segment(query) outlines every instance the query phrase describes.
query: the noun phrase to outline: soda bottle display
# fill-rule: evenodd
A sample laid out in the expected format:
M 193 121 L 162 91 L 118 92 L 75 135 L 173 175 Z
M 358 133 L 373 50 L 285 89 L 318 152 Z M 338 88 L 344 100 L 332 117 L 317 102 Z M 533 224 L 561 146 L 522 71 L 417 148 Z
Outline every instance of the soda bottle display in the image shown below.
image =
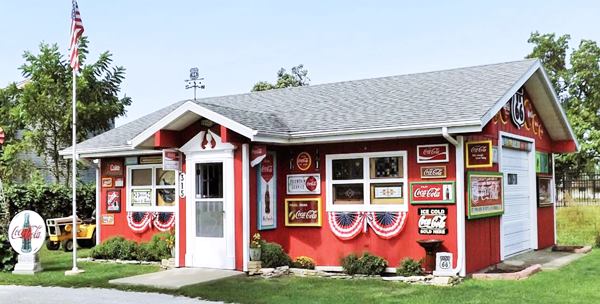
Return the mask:
M 25 212 L 24 217 L 24 223 L 21 232 L 22 244 L 21 249 L 23 253 L 28 253 L 32 251 L 31 242 L 32 237 L 32 233 L 29 221 L 29 214 Z
M 269 186 L 267 183 L 265 194 L 264 200 L 265 208 L 265 212 L 266 214 L 270 214 L 270 195 Z

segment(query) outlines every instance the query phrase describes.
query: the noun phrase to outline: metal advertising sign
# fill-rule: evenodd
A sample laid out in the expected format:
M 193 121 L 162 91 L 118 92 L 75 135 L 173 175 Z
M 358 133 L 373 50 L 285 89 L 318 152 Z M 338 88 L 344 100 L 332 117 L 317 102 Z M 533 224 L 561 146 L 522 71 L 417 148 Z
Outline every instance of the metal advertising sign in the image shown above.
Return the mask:
M 300 152 L 296 158 L 296 166 L 299 170 L 304 171 L 305 171 L 309 170 L 312 164 L 312 158 L 308 152 Z
M 162 158 L 163 170 L 168 170 L 181 171 L 182 165 L 182 154 L 180 151 L 173 149 L 164 149 L 163 151 Z
M 553 206 L 553 198 L 552 183 L 552 179 L 549 177 L 545 177 L 537 176 L 537 189 L 538 207 L 549 207 Z
M 468 172 L 467 178 L 468 182 L 469 199 L 468 202 L 468 218 L 470 219 L 487 217 L 500 215 L 504 213 L 503 194 L 503 174 L 495 172 Z
M 427 179 L 440 178 L 446 178 L 447 174 L 446 173 L 446 166 L 424 166 L 420 168 L 421 178 Z
M 418 214 L 419 218 L 418 222 L 419 234 L 424 235 L 444 235 L 448 233 L 446 221 L 448 213 L 447 208 L 418 208 Z
M 285 199 L 285 226 L 298 226 L 321 227 L 322 223 L 321 212 L 321 198 L 303 198 L 299 199 Z
M 9 231 L 9 240 L 12 247 L 19 255 L 30 254 L 32 255 L 36 253 L 40 250 L 44 243 L 46 235 L 46 227 L 45 222 L 40 215 L 33 211 L 27 210 L 17 213 L 10 223 L 8 233 Z
M 492 141 L 490 140 L 467 142 L 465 151 L 466 153 L 466 168 L 483 168 L 492 167 L 493 163 L 492 150 Z
M 291 174 L 287 175 L 287 195 L 308 194 L 321 194 L 321 189 L 320 185 L 321 183 L 320 174 Z
M 259 163 L 257 171 L 257 186 L 258 218 L 257 224 L 258 230 L 275 229 L 277 225 L 276 215 L 277 213 L 276 208 L 277 204 L 276 161 L 275 153 L 271 152 L 272 153 L 267 153 L 266 157 Z
M 519 129 L 525 124 L 526 117 L 526 113 L 524 103 L 524 93 L 522 89 L 513 95 L 510 102 L 511 112 L 511 119 L 515 126 Z
M 413 182 L 410 184 L 411 198 L 411 204 L 453 204 L 455 201 L 455 187 L 454 182 L 439 181 L 441 182 Z
M 132 189 L 131 192 L 131 205 L 134 206 L 151 206 L 151 202 L 152 190 L 150 189 Z
M 449 162 L 449 148 L 448 144 L 434 144 L 430 145 L 417 145 L 417 163 L 432 163 Z

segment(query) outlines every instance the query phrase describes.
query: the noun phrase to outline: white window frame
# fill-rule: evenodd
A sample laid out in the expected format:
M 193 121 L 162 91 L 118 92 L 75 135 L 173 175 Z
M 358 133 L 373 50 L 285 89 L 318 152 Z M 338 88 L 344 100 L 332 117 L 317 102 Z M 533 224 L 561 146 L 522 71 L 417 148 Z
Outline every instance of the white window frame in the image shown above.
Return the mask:
M 407 151 L 394 151 L 361 153 L 335 154 L 326 154 L 326 205 L 327 211 L 408 211 L 408 203 L 409 205 Z M 403 178 L 370 178 L 370 159 L 375 157 L 402 157 L 403 171 Z M 379 183 L 383 184 L 392 183 L 402 183 L 403 187 L 403 204 L 371 204 L 371 183 Z M 349 159 L 361 158 L 363 161 L 363 179 L 338 180 L 333 180 L 332 163 L 333 160 Z M 363 184 L 363 190 L 364 200 L 363 204 L 333 204 L 333 184 Z
M 165 189 L 175 189 L 176 200 L 178 200 L 179 187 L 177 178 L 178 174 L 175 170 L 175 186 L 156 185 L 156 173 L 157 169 L 162 169 L 162 164 L 148 164 L 146 165 L 131 165 L 127 166 L 127 173 L 126 180 L 127 178 L 126 195 L 126 211 L 131 212 L 144 212 L 148 211 L 153 212 L 174 212 L 176 209 L 176 202 L 171 206 L 157 206 L 156 195 L 156 190 Z M 134 189 L 146 189 L 149 187 L 152 189 L 151 194 L 151 198 L 152 206 L 131 206 L 131 191 Z M 140 169 L 152 169 L 151 179 L 152 185 L 148 186 L 132 186 L 132 170 L 138 170 Z

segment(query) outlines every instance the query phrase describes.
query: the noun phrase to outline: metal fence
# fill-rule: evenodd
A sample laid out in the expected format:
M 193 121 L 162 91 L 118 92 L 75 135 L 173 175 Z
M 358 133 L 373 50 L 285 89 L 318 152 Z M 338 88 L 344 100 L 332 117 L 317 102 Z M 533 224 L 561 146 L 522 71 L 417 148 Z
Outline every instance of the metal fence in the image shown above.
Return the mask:
M 576 206 L 600 206 L 600 172 L 589 173 L 569 172 L 560 175 L 556 175 L 556 199 L 557 207 Z

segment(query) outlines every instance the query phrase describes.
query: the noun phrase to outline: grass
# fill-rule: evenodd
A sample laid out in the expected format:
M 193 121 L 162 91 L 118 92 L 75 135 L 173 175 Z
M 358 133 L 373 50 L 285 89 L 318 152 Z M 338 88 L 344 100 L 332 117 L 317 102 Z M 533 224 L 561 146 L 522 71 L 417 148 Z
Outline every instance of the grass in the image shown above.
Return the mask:
M 108 284 L 109 280 L 117 278 L 158 271 L 159 267 L 150 265 L 99 264 L 101 263 L 80 262 L 77 266 L 87 272 L 76 276 L 65 276 L 65 271 L 72 269 L 72 253 L 66 253 L 62 251 L 49 251 L 44 247 L 40 252 L 40 258 L 44 271 L 31 276 L 25 275 L 14 275 L 9 272 L 0 272 L 0 285 L 30 285 L 51 286 L 74 287 L 100 287 L 109 288 L 114 286 Z M 83 257 L 89 255 L 89 249 L 78 249 L 78 256 Z
M 558 244 L 565 245 L 590 245 L 595 244 L 597 235 L 600 234 L 600 207 L 596 206 L 576 206 L 572 207 L 565 207 L 557 208 L 557 224 Z

